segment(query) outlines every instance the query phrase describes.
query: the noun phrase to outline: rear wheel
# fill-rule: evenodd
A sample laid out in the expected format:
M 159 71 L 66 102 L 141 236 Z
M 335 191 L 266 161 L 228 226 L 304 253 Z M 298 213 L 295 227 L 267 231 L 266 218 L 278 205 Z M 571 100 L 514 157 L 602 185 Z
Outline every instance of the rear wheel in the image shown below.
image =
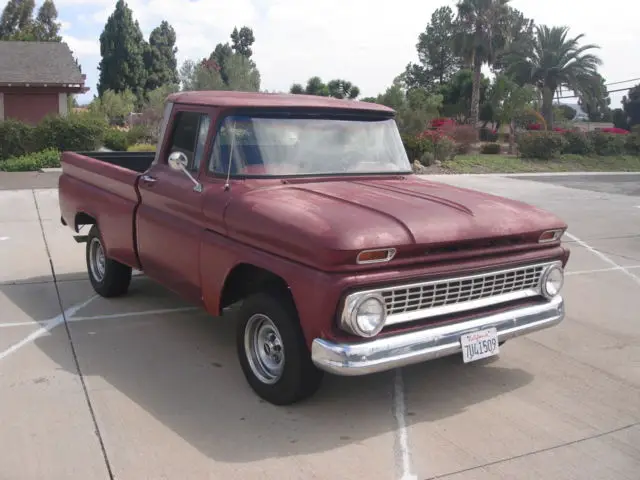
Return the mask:
M 258 396 L 275 405 L 285 405 L 294 403 L 309 397 L 315 393 L 321 384 L 323 375 L 313 364 L 300 327 L 298 317 L 292 302 L 288 295 L 275 293 L 258 293 L 246 299 L 238 311 L 239 321 L 237 327 L 237 348 L 240 364 L 246 379 L 251 387 Z
M 97 225 L 93 225 L 88 235 L 86 247 L 86 257 L 87 269 L 91 285 L 97 293 L 104 297 L 114 297 L 123 295 L 127 293 L 130 284 L 132 273 L 132 269 L 128 266 L 107 257 L 101 235 Z

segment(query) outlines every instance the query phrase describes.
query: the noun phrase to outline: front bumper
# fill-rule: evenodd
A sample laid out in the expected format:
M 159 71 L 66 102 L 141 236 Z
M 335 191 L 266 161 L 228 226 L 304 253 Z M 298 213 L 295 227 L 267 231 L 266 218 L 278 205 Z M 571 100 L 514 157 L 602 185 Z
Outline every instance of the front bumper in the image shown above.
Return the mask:
M 553 326 L 561 322 L 564 317 L 564 301 L 560 295 L 543 304 L 524 307 L 485 316 L 462 322 L 439 326 L 352 344 L 336 343 L 317 338 L 312 343 L 311 353 L 313 362 L 318 368 L 337 375 L 350 376 L 364 375 L 422 362 L 461 352 L 460 338 L 462 334 L 493 327 L 497 329 L 498 341 L 503 341 Z

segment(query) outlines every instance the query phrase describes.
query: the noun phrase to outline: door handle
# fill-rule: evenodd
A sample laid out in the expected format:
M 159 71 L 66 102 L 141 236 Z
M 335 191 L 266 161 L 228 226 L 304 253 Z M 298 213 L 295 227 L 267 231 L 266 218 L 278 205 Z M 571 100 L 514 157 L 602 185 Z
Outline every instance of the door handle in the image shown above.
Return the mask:
M 148 184 L 154 184 L 157 180 L 156 178 L 146 174 L 141 176 L 141 181 L 142 181 Z

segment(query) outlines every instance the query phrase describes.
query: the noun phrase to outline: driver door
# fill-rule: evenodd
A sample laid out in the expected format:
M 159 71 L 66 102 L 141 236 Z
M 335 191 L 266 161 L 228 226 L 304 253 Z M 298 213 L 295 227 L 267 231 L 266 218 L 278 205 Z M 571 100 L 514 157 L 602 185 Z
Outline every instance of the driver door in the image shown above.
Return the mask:
M 179 151 L 185 154 L 188 160 L 187 170 L 197 181 L 200 177 L 201 165 L 206 157 L 207 143 L 214 113 L 212 109 L 202 106 L 175 105 L 165 140 L 156 163 L 140 178 L 139 189 L 141 199 L 136 218 L 138 252 L 142 267 L 146 275 L 174 291 L 189 301 L 197 304 L 201 303 L 200 274 L 200 251 L 205 222 L 202 210 L 204 194 L 194 189 L 194 183 L 184 172 L 174 170 L 167 164 L 168 157 L 172 152 Z

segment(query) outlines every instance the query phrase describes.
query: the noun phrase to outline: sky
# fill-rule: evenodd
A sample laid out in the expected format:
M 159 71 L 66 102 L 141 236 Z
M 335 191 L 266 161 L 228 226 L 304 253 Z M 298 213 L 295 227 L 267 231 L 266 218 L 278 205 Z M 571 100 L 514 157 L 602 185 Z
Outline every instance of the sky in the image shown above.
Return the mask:
M 179 64 L 186 59 L 199 59 L 209 55 L 217 43 L 230 41 L 229 36 L 234 27 L 250 26 L 256 38 L 253 57 L 261 74 L 261 88 L 271 91 L 287 91 L 292 83 L 305 83 L 309 77 L 317 75 L 326 81 L 335 78 L 347 79 L 359 87 L 363 96 L 374 96 L 384 91 L 409 62 L 417 61 L 416 42 L 435 9 L 448 4 L 455 10 L 455 0 L 396 0 L 392 2 L 356 0 L 195 0 L 129 0 L 128 4 L 146 37 L 164 19 L 176 29 Z M 608 82 L 620 82 L 640 77 L 640 65 L 634 58 L 640 51 L 640 35 L 634 33 L 640 8 L 638 0 L 614 0 L 590 5 L 584 0 L 512 0 L 511 4 L 537 23 L 569 27 L 571 36 L 585 33 L 584 43 L 596 43 L 601 47 L 597 52 L 603 62 L 600 72 Z M 62 36 L 78 58 L 91 90 L 77 99 L 82 103 L 91 99 L 96 92 L 97 68 L 100 59 L 99 36 L 108 17 L 115 7 L 116 0 L 54 0 L 62 23 Z M 619 107 L 624 91 L 611 94 L 613 108 Z M 610 89 L 629 88 L 639 81 L 611 85 Z M 565 103 L 577 103 L 577 99 L 565 99 Z M 0 0 L 3 7 L 7 0 Z

